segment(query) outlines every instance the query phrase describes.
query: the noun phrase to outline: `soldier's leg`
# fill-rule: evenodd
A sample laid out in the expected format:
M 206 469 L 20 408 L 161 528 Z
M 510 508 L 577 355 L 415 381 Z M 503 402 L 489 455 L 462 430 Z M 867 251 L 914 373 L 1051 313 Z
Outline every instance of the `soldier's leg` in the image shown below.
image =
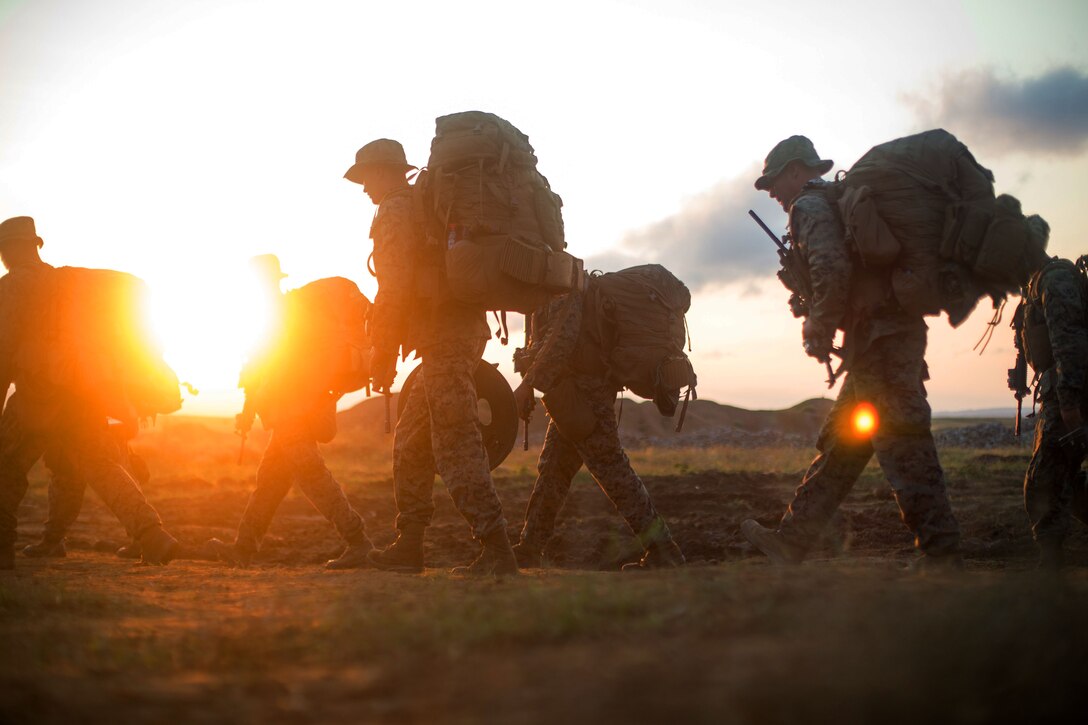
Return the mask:
M 17 513 L 28 487 L 27 473 L 42 455 L 45 448 L 45 440 L 41 435 L 28 433 L 20 426 L 10 403 L 0 420 L 0 568 L 11 568 L 13 564 L 14 547 L 17 530 Z
M 282 444 L 280 430 L 274 430 L 257 469 L 256 478 L 256 486 L 249 498 L 241 519 L 236 537 L 235 547 L 243 557 L 250 557 L 256 553 L 278 508 L 292 485 L 294 474 L 287 448 Z
M 46 456 L 45 463 L 51 474 L 48 493 L 48 517 L 45 523 L 43 538 L 43 543 L 57 543 L 62 542 L 67 532 L 77 519 L 80 513 L 85 495 L 86 485 L 79 475 L 74 460 L 62 451 L 55 455 L 51 454 Z
M 521 535 L 521 543 L 536 552 L 542 551 L 553 533 L 557 515 L 567 497 L 573 478 L 582 465 L 582 459 L 574 445 L 561 434 L 553 421 L 549 421 L 544 442 L 537 464 L 538 474 L 526 510 L 525 521 Z
M 591 474 L 635 534 L 642 535 L 658 517 L 656 509 L 642 481 L 633 469 L 619 439 L 618 424 L 614 408 L 616 393 L 602 388 L 590 389 L 578 388 L 583 392 L 594 414 L 596 425 L 591 434 L 574 445 Z M 668 539 L 668 532 L 666 528 L 652 533 L 657 536 Z M 659 530 L 665 526 L 662 522 L 656 525 Z
M 394 491 L 397 510 L 396 528 L 402 531 L 407 527 L 421 529 L 429 525 L 434 515 L 433 493 L 435 472 L 435 464 L 431 449 L 430 413 L 428 407 L 425 387 L 419 376 L 411 388 L 402 413 L 398 420 L 394 433 L 393 456 Z
M 77 421 L 74 427 L 65 429 L 64 434 L 50 442 L 50 451 L 47 455 L 54 460 L 66 455 L 66 449 L 70 449 L 75 458 L 78 474 L 82 484 L 90 487 L 97 494 L 125 528 L 129 536 L 136 538 L 143 536 L 147 531 L 161 528 L 162 522 L 154 508 L 149 504 L 133 478 L 123 466 L 121 453 L 116 442 L 106 429 L 106 422 Z
M 849 372 L 842 388 L 823 425 L 817 441 L 818 454 L 809 467 L 779 525 L 779 531 L 784 541 L 801 553 L 811 548 L 872 457 L 873 449 L 868 439 L 852 435 L 851 418 L 858 401 L 854 395 L 855 373 Z
M 486 344 L 485 340 L 465 339 L 436 344 L 424 352 L 422 373 L 430 415 L 432 450 L 436 469 L 447 486 L 456 507 L 470 525 L 473 537 L 482 540 L 500 531 L 505 532 L 506 521 L 492 480 L 479 422 L 474 374 Z
M 369 542 L 361 516 L 351 505 L 342 489 L 326 466 L 315 441 L 303 433 L 291 436 L 282 442 L 284 456 L 294 474 L 294 479 L 302 492 L 325 518 L 333 524 L 341 538 L 350 545 Z
M 1043 396 L 1037 416 L 1033 453 L 1025 475 L 1024 492 L 1025 507 L 1031 524 L 1033 537 L 1041 550 L 1059 551 L 1069 530 L 1070 516 L 1082 502 L 1074 487 L 1081 485 L 1079 477 L 1079 462 L 1060 447 L 1058 441 L 1065 432 L 1056 396 L 1049 392 Z
M 881 338 L 873 342 L 873 354 L 866 357 L 865 374 L 859 377 L 856 392 L 858 398 L 867 399 L 877 411 L 878 423 L 872 441 L 879 463 L 893 490 L 905 524 L 915 536 L 915 545 L 927 554 L 938 556 L 957 552 L 959 543 L 959 528 L 949 502 L 942 469 L 931 432 L 931 412 L 924 389 L 926 332 L 923 324 L 904 334 Z

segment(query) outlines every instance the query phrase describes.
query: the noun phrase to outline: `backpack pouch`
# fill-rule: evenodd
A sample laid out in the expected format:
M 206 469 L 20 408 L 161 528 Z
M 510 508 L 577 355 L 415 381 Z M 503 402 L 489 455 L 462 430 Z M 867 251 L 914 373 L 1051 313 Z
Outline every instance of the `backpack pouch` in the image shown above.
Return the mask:
M 577 442 L 584 440 L 595 430 L 597 423 L 596 417 L 585 397 L 570 378 L 564 378 L 552 390 L 542 395 L 542 402 L 548 414 L 555 423 L 561 433 L 570 441 Z
M 901 251 L 901 244 L 879 214 L 868 186 L 848 187 L 839 202 L 843 220 L 848 233 L 858 251 L 863 264 L 868 267 L 885 267 L 891 265 L 898 257 Z

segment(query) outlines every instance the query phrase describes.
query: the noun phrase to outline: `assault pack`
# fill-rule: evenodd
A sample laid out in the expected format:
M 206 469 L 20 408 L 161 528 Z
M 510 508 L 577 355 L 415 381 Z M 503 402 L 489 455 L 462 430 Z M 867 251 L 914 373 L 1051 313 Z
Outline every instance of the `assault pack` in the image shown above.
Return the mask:
M 561 200 L 537 168 L 537 157 L 525 134 L 499 116 L 475 110 L 438 117 L 428 165 L 415 183 L 417 213 L 430 249 L 439 249 L 450 293 L 455 299 L 484 309 L 528 313 L 545 303 L 550 296 L 582 288 L 584 278 L 582 261 L 566 252 Z
M 921 315 L 936 315 L 946 311 L 953 328 L 963 322 L 983 296 L 991 296 L 996 307 L 1008 294 L 1019 290 L 1018 274 L 1027 244 L 1044 243 L 1049 228 L 1039 216 L 1024 217 L 1018 200 L 1008 195 L 994 196 L 992 173 L 977 162 L 967 147 L 944 129 L 935 129 L 875 146 L 830 185 L 828 193 L 839 207 L 847 238 L 866 267 L 889 270 L 892 292 L 905 311 Z
M 149 321 L 149 292 L 145 283 L 135 276 L 118 271 L 75 267 L 61 267 L 49 271 L 45 277 L 47 308 L 43 311 L 40 324 L 34 327 L 22 352 L 22 365 L 46 385 L 64 392 L 105 415 L 129 424 L 178 410 L 182 405 L 178 377 L 165 361 Z
M 275 377 L 281 386 L 307 392 L 319 391 L 338 395 L 362 389 L 368 385 L 370 376 L 369 359 L 370 343 L 365 324 L 371 303 L 352 280 L 341 277 L 332 277 L 316 280 L 285 294 L 283 327 L 278 338 L 280 342 L 275 363 Z
M 609 381 L 643 398 L 652 400 L 662 415 L 672 417 L 677 409 L 681 392 L 686 389 L 685 402 L 695 397 L 696 375 L 684 349 L 687 336 L 686 314 L 690 307 L 691 297 L 688 288 L 667 269 L 659 264 L 646 264 L 610 273 L 593 273 L 587 286 L 583 321 L 584 333 L 592 343 L 586 347 L 597 354 Z

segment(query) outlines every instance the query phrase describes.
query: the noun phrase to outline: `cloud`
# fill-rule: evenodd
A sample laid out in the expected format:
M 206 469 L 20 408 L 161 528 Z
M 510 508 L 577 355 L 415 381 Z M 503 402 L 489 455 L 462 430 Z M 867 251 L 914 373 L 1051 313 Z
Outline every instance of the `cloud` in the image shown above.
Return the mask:
M 946 77 L 932 97 L 906 95 L 904 101 L 914 108 L 920 120 L 928 127 L 943 127 L 970 143 L 994 153 L 1027 152 L 1050 154 L 1081 154 L 1088 146 L 1088 73 L 1067 66 L 1053 69 L 1038 76 L 1024 79 L 998 77 L 993 69 L 975 69 Z
M 722 183 L 688 201 L 676 214 L 627 234 L 616 248 L 586 260 L 586 268 L 613 271 L 626 267 L 653 262 L 666 266 L 693 291 L 773 274 L 778 268 L 778 259 L 772 242 L 746 213 L 753 208 L 776 233 L 785 231 L 785 216 L 780 207 L 764 193 L 753 189 L 753 182 L 760 172 L 754 167 L 750 172 Z

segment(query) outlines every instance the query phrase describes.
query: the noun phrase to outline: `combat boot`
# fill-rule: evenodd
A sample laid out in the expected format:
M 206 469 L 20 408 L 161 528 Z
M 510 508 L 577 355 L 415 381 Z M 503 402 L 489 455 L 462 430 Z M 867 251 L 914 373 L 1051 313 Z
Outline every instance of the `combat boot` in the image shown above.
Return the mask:
M 340 570 L 366 568 L 371 566 L 368 556 L 374 548 L 369 539 L 365 538 L 361 541 L 349 544 L 347 548 L 336 558 L 326 562 L 325 568 L 331 570 Z
M 523 569 L 536 568 L 542 568 L 542 551 L 523 540 L 516 544 L 512 548 L 519 568 Z
M 249 566 L 255 553 L 239 546 L 235 543 L 228 543 L 217 538 L 212 538 L 205 542 L 201 552 L 202 556 L 209 559 L 216 560 L 238 567 L 244 567 Z
M 675 541 L 670 538 L 666 541 L 652 543 L 638 562 L 633 562 L 623 565 L 621 570 L 625 572 L 634 572 L 658 569 L 676 568 L 685 564 L 685 558 Z
M 66 550 L 63 539 L 57 540 L 43 539 L 41 542 L 24 547 L 22 551 L 25 556 L 32 558 L 60 558 L 66 556 Z
M 142 557 L 142 551 L 138 542 L 132 541 L 118 548 L 115 553 L 118 557 L 125 559 L 138 559 Z
M 466 566 L 456 567 L 451 570 L 451 574 L 457 576 L 497 576 L 516 575 L 518 571 L 518 563 L 506 532 L 505 528 L 501 528 L 482 539 L 484 547 L 480 554 L 474 562 Z
M 769 558 L 772 563 L 783 565 L 798 564 L 803 560 L 805 552 L 800 546 L 786 542 L 779 530 L 772 530 L 764 527 L 754 520 L 749 519 L 742 522 L 741 532 L 746 539 Z
M 166 565 L 175 558 L 179 547 L 178 541 L 161 527 L 155 527 L 139 537 L 143 563 L 153 565 Z
M 423 546 L 425 526 L 418 524 L 407 524 L 399 530 L 397 539 L 390 545 L 383 550 L 373 550 L 368 553 L 368 561 L 376 568 L 386 571 L 402 573 L 423 573 Z

